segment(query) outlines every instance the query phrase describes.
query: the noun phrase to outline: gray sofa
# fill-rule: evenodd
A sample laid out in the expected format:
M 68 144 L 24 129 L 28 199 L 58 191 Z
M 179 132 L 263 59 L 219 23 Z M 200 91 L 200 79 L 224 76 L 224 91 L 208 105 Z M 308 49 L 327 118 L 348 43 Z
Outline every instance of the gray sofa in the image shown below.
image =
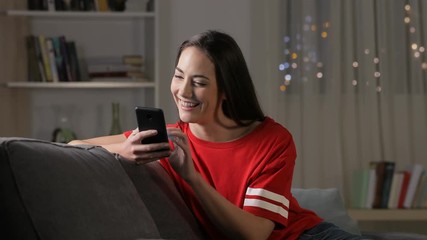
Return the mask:
M 104 239 L 124 240 L 133 239 L 206 239 L 206 236 L 183 201 L 166 172 L 157 162 L 138 166 L 108 152 L 104 148 L 93 146 L 74 146 L 24 138 L 0 138 L 0 239 Z M 316 211 L 319 215 L 351 232 L 358 233 L 357 224 L 347 215 L 339 193 L 336 189 L 292 189 L 293 193 L 302 206 Z

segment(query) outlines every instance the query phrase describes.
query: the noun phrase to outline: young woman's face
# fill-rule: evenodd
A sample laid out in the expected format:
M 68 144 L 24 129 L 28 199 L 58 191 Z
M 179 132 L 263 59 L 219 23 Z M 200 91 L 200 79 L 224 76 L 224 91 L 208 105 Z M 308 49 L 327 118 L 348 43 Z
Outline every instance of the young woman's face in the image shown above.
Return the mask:
M 180 119 L 185 122 L 203 124 L 209 123 L 209 121 L 213 121 L 215 112 L 218 102 L 218 91 L 214 65 L 206 55 L 201 50 L 196 47 L 188 47 L 182 51 L 171 83 L 171 92 L 179 112 Z

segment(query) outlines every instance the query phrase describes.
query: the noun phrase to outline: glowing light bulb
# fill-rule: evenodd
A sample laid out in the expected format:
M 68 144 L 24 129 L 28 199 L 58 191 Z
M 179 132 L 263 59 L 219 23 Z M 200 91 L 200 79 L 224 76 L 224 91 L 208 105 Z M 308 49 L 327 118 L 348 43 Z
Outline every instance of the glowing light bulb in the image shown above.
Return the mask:
M 287 87 L 284 85 L 280 85 L 280 91 L 284 92 L 285 90 L 286 92 Z
M 323 38 L 327 38 L 328 34 L 326 31 L 323 31 L 321 34 L 322 39 Z
M 354 61 L 352 65 L 355 69 L 356 68 L 359 66 L 359 63 L 356 61 Z
M 374 77 L 377 78 L 379 78 L 381 75 L 381 73 L 377 71 L 374 73 Z

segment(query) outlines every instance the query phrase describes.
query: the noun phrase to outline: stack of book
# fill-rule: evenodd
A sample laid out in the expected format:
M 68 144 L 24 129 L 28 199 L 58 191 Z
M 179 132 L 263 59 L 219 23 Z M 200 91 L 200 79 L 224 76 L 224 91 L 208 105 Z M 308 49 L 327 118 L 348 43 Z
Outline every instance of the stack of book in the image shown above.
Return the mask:
M 28 8 L 30 10 L 53 11 L 98 11 L 102 12 L 111 11 L 122 11 L 125 9 L 125 5 L 126 1 L 124 0 L 27 0 Z
M 81 81 L 81 76 L 80 72 L 79 59 L 77 53 L 75 41 L 67 41 L 64 36 L 52 37 L 46 37 L 43 35 L 31 35 L 27 37 L 28 74 L 29 81 L 42 82 L 54 82 Z
M 127 55 L 119 57 L 97 57 L 87 58 L 86 61 L 89 78 L 94 81 L 95 80 L 99 80 L 103 81 L 110 80 L 137 80 L 142 81 L 144 76 L 143 71 L 143 57 L 140 55 Z
M 406 169 L 397 171 L 395 162 L 387 161 L 380 161 L 378 162 L 371 162 L 369 168 L 357 170 L 353 172 L 352 180 L 351 199 L 351 206 L 354 208 L 380 208 L 384 209 L 411 208 L 427 208 L 427 175 L 422 165 L 418 164 L 414 164 L 408 165 Z

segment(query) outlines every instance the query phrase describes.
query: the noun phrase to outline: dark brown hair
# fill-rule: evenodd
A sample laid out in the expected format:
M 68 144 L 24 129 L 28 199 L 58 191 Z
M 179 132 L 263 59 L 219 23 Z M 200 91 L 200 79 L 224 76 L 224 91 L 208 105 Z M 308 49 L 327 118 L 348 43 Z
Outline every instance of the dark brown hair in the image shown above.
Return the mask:
M 245 60 L 240 48 L 234 39 L 226 33 L 210 30 L 205 32 L 198 34 L 183 42 L 179 48 L 175 64 L 177 66 L 182 51 L 188 47 L 197 47 L 203 51 L 213 63 L 215 67 L 215 71 L 218 87 L 218 96 L 224 94 L 226 99 L 222 103 L 222 108 L 225 115 L 233 120 L 240 125 L 247 125 L 255 121 L 262 121 L 264 116 L 257 98 L 254 86 Z

